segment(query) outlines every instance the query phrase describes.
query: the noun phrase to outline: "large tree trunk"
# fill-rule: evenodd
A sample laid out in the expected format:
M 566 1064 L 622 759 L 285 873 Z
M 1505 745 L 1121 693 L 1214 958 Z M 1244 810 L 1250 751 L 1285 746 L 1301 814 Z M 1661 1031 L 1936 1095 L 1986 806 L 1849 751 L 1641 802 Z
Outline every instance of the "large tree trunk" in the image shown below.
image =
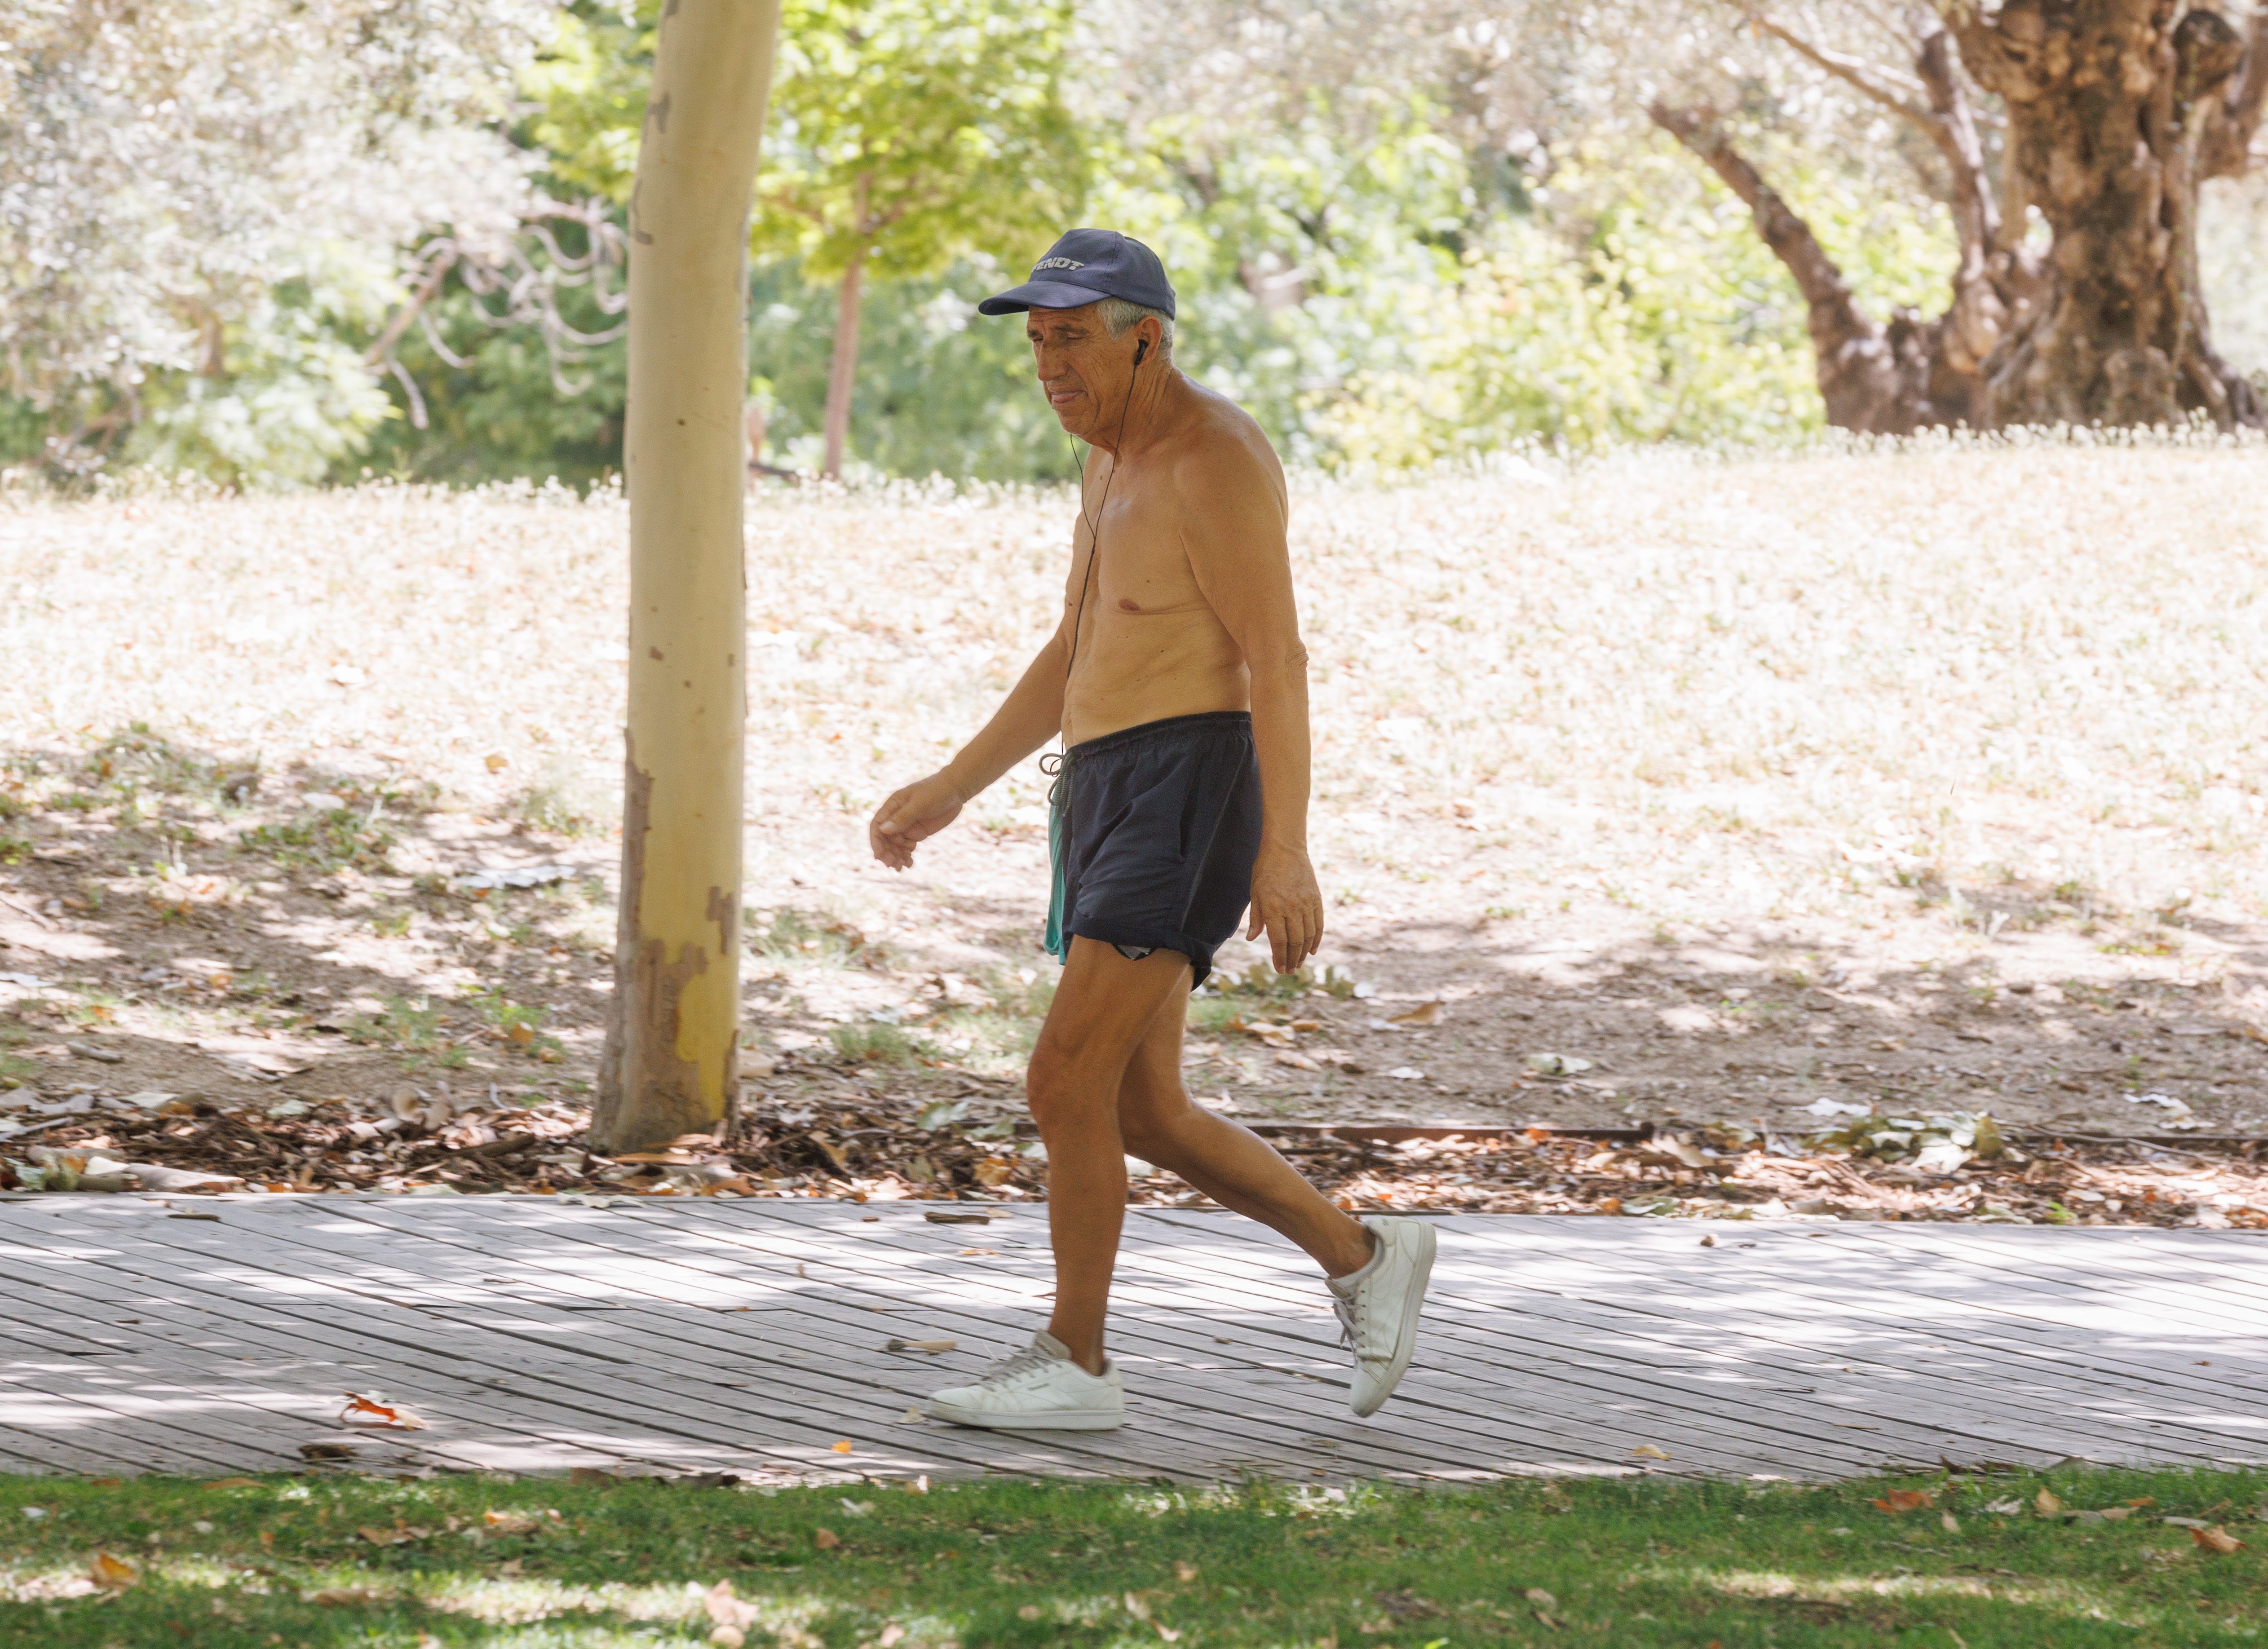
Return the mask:
M 630 207 L 629 396 L 624 457 L 630 517 L 630 652 L 622 858 L 615 975 L 590 1140 L 600 1151 L 637 1150 L 718 1128 L 737 1101 L 745 629 L 743 548 L 746 254 L 755 168 L 780 0 L 670 0 L 663 23 Z
M 1907 316 L 1888 329 L 1864 313 L 1838 268 L 1806 223 L 1734 148 L 1714 120 L 1704 114 L 1655 102 L 1650 118 L 1705 162 L 1750 210 L 1760 235 L 1787 269 L 1806 301 L 1808 327 L 1815 352 L 1818 386 L 1830 426 L 1872 433 L 1903 434 L 1946 419 L 1930 401 L 1933 338 L 1921 336 Z
M 1947 16 L 1970 74 L 2005 102 L 2015 171 L 2054 234 L 2040 292 L 2025 323 L 2010 328 L 1984 365 L 1979 423 L 2161 424 L 2201 410 L 2221 426 L 2262 423 L 2259 398 L 2213 350 L 2197 274 L 2196 215 L 2199 185 L 2210 171 L 2228 166 L 2228 128 L 2257 121 L 2258 90 L 2243 40 L 2215 12 L 2161 0 L 2012 0 L 1996 11 L 1952 7 Z
M 1761 11 L 1751 23 L 1923 130 L 1944 158 L 1961 252 L 1948 311 L 1933 320 L 1903 311 L 1884 328 L 1865 314 L 1808 228 L 1734 149 L 1710 115 L 1656 106 L 1652 114 L 1738 193 L 1805 296 L 1829 422 L 1840 427 L 1893 434 L 1931 424 L 2168 423 L 2200 410 L 2223 427 L 2264 423 L 2261 398 L 2213 351 L 2196 265 L 2196 206 L 2203 180 L 2242 170 L 2268 95 L 2268 4 L 2255 10 L 2250 43 L 2214 11 L 2178 0 L 2010 0 L 1990 12 L 1969 0 L 1940 0 L 1940 11 L 1916 15 L 1912 70 L 1891 72 L 1817 45 Z M 1971 79 L 2007 105 L 2001 192 L 1997 199 L 1968 88 Z M 2026 246 L 2029 207 L 2037 207 L 2054 233 L 2046 254 Z
M 831 480 L 839 478 L 846 453 L 858 359 L 865 256 L 863 249 L 847 266 L 838 285 L 838 306 L 824 416 L 824 475 Z

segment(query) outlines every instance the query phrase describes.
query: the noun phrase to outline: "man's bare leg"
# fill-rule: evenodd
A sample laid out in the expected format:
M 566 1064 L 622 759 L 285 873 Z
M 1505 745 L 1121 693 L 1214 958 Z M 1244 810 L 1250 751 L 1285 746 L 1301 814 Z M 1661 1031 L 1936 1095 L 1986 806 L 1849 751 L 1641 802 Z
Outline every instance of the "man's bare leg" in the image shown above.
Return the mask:
M 1101 1373 L 1108 1292 L 1123 1225 L 1127 1184 L 1118 1112 L 1119 1096 L 1130 1061 L 1164 1005 L 1178 1016 L 1187 992 L 1189 961 L 1178 953 L 1160 951 L 1138 961 L 1123 957 L 1110 945 L 1076 936 L 1027 1071 L 1027 1099 L 1048 1152 L 1049 1232 L 1057 1273 L 1056 1300 L 1049 1330 L 1091 1374 Z
M 1272 1228 L 1304 1249 L 1333 1278 L 1351 1275 L 1367 1263 L 1373 1252 L 1370 1234 L 1359 1222 L 1330 1203 L 1259 1136 L 1190 1102 L 1182 1079 L 1182 1052 L 1186 1012 L 1184 994 L 1178 993 L 1160 1006 L 1129 1062 L 1119 1090 L 1118 1119 L 1124 1151 L 1170 1171 L 1219 1204 Z

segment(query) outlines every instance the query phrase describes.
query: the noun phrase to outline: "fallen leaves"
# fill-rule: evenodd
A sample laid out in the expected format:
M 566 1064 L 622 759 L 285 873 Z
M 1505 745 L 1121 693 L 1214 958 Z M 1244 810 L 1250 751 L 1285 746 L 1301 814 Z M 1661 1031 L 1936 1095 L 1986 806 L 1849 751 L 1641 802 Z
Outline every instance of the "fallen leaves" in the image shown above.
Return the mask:
M 1667 1452 L 1651 1444 L 1639 1444 L 1630 1450 L 1631 1456 L 1661 1461 L 1668 1461 L 1673 1457 Z
M 1447 1016 L 1446 1005 L 1441 1000 L 1436 999 L 1423 1003 L 1401 1014 L 1391 1016 L 1387 1023 L 1403 1028 L 1428 1028 L 1441 1024 Z
M 831 1452 L 842 1454 L 848 1454 L 853 1452 L 854 1445 L 850 1439 L 845 1439 L 837 1440 L 829 1446 Z
M 107 1551 L 97 1550 L 90 1563 L 86 1576 L 99 1588 L 113 1591 L 122 1591 L 137 1584 L 141 1577 L 136 1565 Z
M 411 1543 L 428 1537 L 433 1532 L 429 1528 L 410 1527 L 398 1522 L 394 1528 L 364 1527 L 356 1531 L 362 1538 L 372 1544 L 383 1547 Z
M 1592 1068 L 1593 1061 L 1555 1052 L 1538 1052 L 1528 1056 L 1523 1063 L 1529 1074 L 1543 1078 L 1562 1078 L 1573 1076 Z
M 1874 1505 L 1888 1513 L 1899 1514 L 1932 1506 L 1934 1503 L 1933 1495 L 1927 1491 L 1892 1489 L 1871 1502 Z
M 814 1538 L 815 1547 L 821 1550 L 833 1550 L 840 1549 L 843 1544 L 841 1537 L 831 1529 L 821 1527 L 815 1529 Z
M 755 1625 L 760 1614 L 756 1606 L 736 1596 L 730 1578 L 719 1580 L 703 1595 L 703 1609 L 712 1626 L 709 1642 L 733 1649 L 739 1649 L 745 1644 L 747 1630 Z
M 555 1510 L 548 1509 L 539 1514 L 507 1510 L 489 1510 L 482 1513 L 482 1528 L 494 1534 L 507 1536 L 531 1535 L 561 1520 L 561 1514 Z
M 2187 1531 L 2197 1548 L 2213 1554 L 2226 1556 L 2243 1549 L 2246 1543 L 2237 1539 L 2218 1526 L 2192 1529 Z
M 957 1340 L 950 1338 L 912 1340 L 892 1338 L 887 1342 L 882 1349 L 891 1353 L 913 1352 L 936 1354 L 952 1351 L 957 1347 Z M 846 1444 L 837 1444 L 837 1452 L 849 1452 Z
M 388 1402 L 381 1394 L 359 1394 L 345 1393 L 346 1402 L 339 1416 L 340 1424 L 414 1431 L 427 1429 L 427 1422 L 405 1406 Z

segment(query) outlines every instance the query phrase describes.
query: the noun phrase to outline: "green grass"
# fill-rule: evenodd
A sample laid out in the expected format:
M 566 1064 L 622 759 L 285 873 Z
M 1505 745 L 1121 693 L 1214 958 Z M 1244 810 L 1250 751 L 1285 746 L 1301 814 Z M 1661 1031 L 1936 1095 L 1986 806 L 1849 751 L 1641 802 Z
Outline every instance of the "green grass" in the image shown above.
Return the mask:
M 358 813 L 353 807 L 342 807 L 303 816 L 289 822 L 261 825 L 239 833 L 238 843 L 243 850 L 269 858 L 278 865 L 328 872 L 349 867 L 373 872 L 387 869 L 387 855 L 399 841 L 398 832 L 380 821 L 377 809 Z
M 0 1478 L 0 1642 L 53 1645 L 625 1645 L 711 1640 L 702 1594 L 725 1579 L 754 1610 L 746 1642 L 805 1649 L 1159 1645 L 1447 1649 L 1461 1645 L 1914 1645 L 1916 1649 L 2072 1649 L 2258 1644 L 2268 1588 L 2268 1539 L 2256 1515 L 2268 1473 L 2061 1472 L 1962 1482 L 1909 1478 L 1818 1487 L 1733 1482 L 1525 1482 L 1455 1490 L 1130 1487 L 1013 1483 L 766 1492 L 635 1482 L 272 1478 L 220 1488 L 191 1482 Z M 118 1594 L 64 1596 L 101 1550 L 136 1565 L 139 1579 Z M 2043 1520 L 2031 1507 L 2045 1484 L 2072 1510 L 2152 1501 L 2123 1521 Z M 2216 1556 L 2158 1516 L 2205 1518 L 2249 1543 Z M 1893 1515 L 1873 1502 L 1900 1485 L 1935 1491 L 1938 1505 Z

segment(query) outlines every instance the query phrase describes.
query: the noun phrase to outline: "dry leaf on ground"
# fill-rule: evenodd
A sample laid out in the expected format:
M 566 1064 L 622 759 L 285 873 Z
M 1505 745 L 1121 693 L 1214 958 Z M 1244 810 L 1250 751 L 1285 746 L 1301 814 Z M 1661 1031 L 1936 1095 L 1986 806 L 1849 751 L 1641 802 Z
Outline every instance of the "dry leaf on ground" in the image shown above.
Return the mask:
M 703 1594 L 703 1607 L 713 1626 L 740 1630 L 755 1624 L 759 1610 L 755 1605 L 735 1596 L 732 1581 L 729 1578 L 720 1580 Z
M 1651 1444 L 1642 1444 L 1632 1448 L 1630 1452 L 1632 1456 L 1657 1460 L 1667 1461 L 1672 1458 L 1669 1454 Z
M 1889 1490 L 1883 1497 L 1874 1499 L 1872 1504 L 1884 1512 L 1897 1514 L 1930 1506 L 1933 1504 L 1933 1495 L 1925 1490 Z
M 410 1430 L 426 1429 L 427 1422 L 405 1407 L 387 1402 L 380 1394 L 364 1395 L 349 1392 L 339 1418 L 343 1424 L 361 1424 Z
M 141 1575 L 135 1565 L 106 1551 L 98 1550 L 90 1563 L 87 1576 L 95 1585 L 107 1590 L 122 1591 L 136 1584 Z
M 350 1607 L 368 1607 L 385 1601 L 385 1594 L 368 1587 L 332 1587 L 301 1594 L 303 1601 L 316 1604 Z
M 1446 1016 L 1446 1005 L 1438 999 L 1425 1002 L 1401 1014 L 1391 1016 L 1388 1023 L 1407 1028 L 1419 1028 L 1433 1027 L 1442 1022 Z
M 2199 1549 L 2219 1555 L 2228 1555 L 2244 1548 L 2246 1543 L 2231 1535 L 2224 1529 L 2217 1526 L 2205 1528 L 2189 1530 L 2191 1539 Z
M 544 1527 L 546 1520 L 557 1522 L 560 1515 L 554 1510 L 539 1514 L 491 1510 L 483 1513 L 483 1524 L 490 1530 L 504 1535 L 522 1535 L 536 1532 Z
M 844 1454 L 851 1454 L 854 1445 L 849 1439 L 837 1440 L 830 1446 L 831 1452 Z
M 840 1536 L 830 1529 L 822 1527 L 814 1530 L 814 1545 L 821 1550 L 831 1550 L 839 1549 L 843 1543 Z
M 2062 1515 L 2064 1508 L 2061 1499 L 2047 1488 L 2043 1487 L 2037 1491 L 2033 1503 L 2036 1516 L 2044 1519 L 2053 1519 Z

